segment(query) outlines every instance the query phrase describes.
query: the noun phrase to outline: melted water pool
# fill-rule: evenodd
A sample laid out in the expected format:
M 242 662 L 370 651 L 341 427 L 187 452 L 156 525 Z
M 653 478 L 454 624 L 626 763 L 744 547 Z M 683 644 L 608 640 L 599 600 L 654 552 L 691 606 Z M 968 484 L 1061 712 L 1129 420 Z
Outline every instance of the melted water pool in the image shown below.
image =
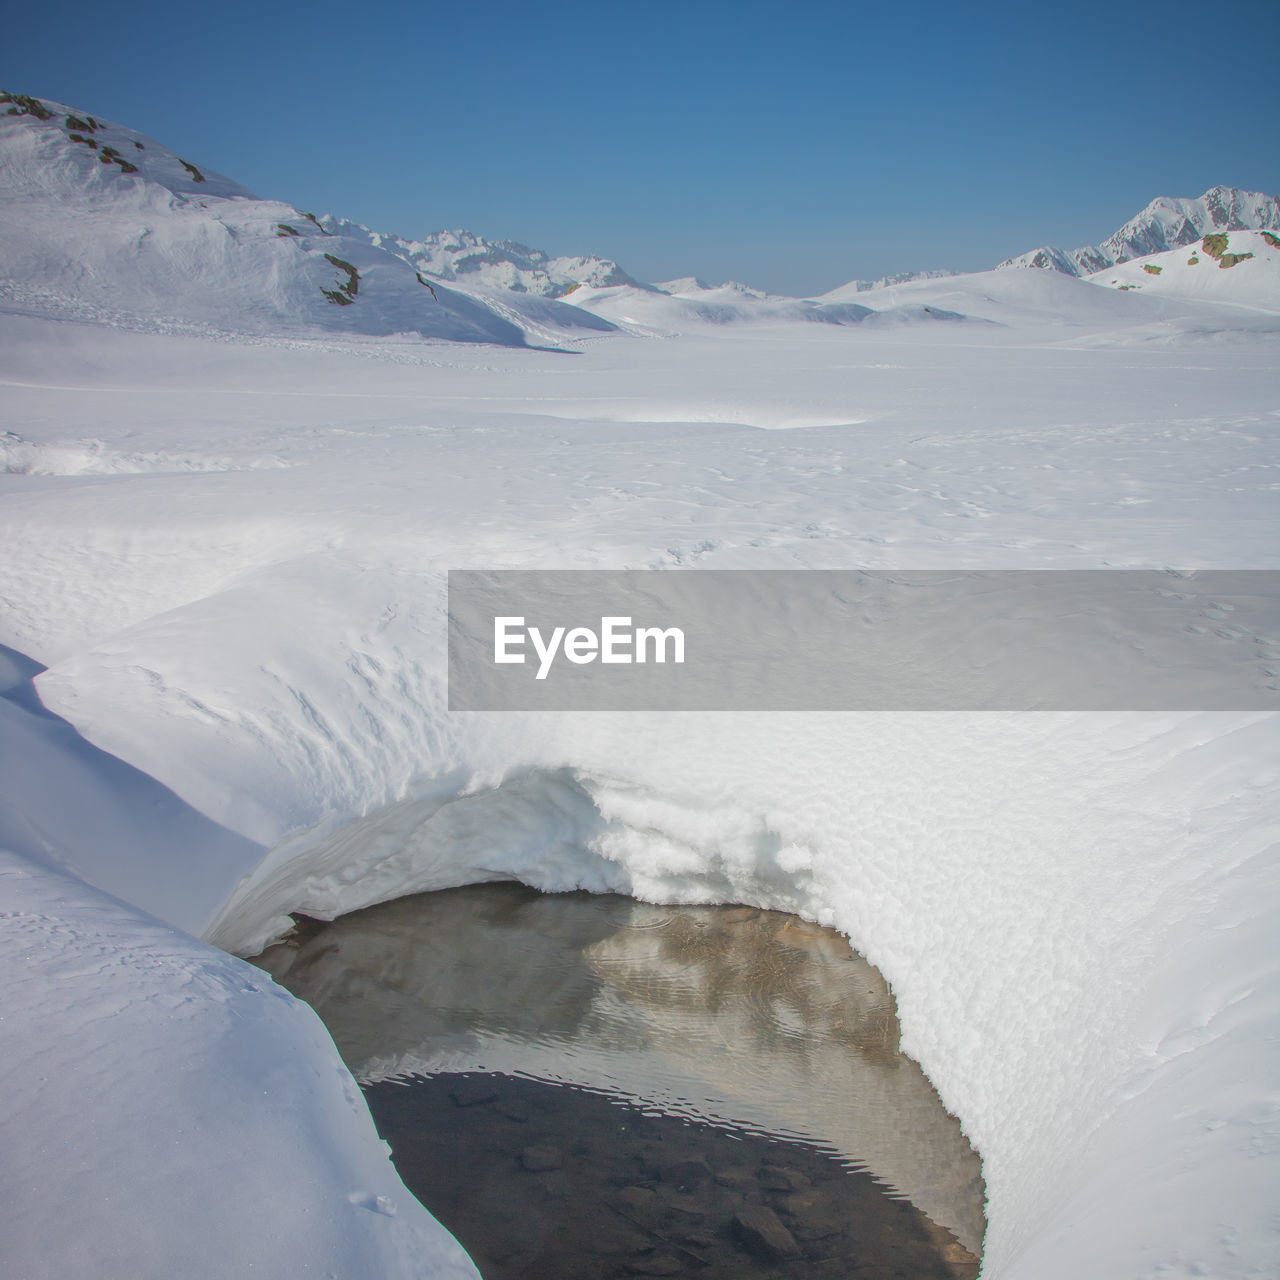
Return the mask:
M 660 907 L 613 895 L 545 894 L 511 883 L 419 894 L 322 924 L 304 921 L 294 939 L 266 951 L 256 962 L 319 1012 L 361 1086 L 405 1184 L 456 1234 L 489 1280 L 691 1274 L 721 1276 L 973 1277 L 984 1229 L 980 1162 L 917 1065 L 900 1054 L 894 1002 L 881 976 L 837 934 L 785 914 L 740 907 Z

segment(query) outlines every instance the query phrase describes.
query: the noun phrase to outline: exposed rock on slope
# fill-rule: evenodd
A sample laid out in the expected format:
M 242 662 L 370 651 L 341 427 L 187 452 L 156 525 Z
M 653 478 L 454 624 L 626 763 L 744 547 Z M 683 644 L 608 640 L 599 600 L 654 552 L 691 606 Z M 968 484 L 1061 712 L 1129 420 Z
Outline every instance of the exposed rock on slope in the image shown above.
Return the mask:
M 1113 265 L 1087 278 L 1092 283 L 1126 291 L 1140 291 L 1152 295 L 1233 303 L 1265 311 L 1280 312 L 1280 236 L 1271 231 L 1243 231 L 1211 233 L 1193 244 L 1126 263 Z

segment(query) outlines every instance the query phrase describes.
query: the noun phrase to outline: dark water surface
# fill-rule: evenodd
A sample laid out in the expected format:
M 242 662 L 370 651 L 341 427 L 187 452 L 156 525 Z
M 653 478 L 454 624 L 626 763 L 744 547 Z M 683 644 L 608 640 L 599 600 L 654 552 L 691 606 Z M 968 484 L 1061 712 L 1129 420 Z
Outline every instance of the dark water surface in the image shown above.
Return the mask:
M 404 1183 L 466 1246 L 488 1280 L 594 1280 L 639 1275 L 742 1277 L 971 1278 L 983 1231 L 981 1173 L 977 1157 L 915 1063 L 899 1054 L 897 1017 L 884 979 L 837 934 L 781 913 L 738 907 L 659 907 L 616 896 L 539 893 L 518 884 L 496 884 L 418 895 L 322 923 L 303 920 L 294 938 L 265 952 L 256 962 L 319 1012 L 359 1082 Z

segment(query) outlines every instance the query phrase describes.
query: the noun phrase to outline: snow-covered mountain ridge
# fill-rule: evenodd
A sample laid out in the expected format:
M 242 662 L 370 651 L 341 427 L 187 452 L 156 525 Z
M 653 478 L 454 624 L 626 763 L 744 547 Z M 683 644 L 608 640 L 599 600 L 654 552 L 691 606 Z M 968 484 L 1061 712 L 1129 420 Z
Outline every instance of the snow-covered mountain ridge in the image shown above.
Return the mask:
M 842 292 L 869 292 L 923 280 L 935 280 L 948 279 L 964 273 L 946 269 L 933 269 L 929 270 L 900 272 L 887 275 L 873 281 L 861 280 L 850 281 L 839 287 Z
M 330 214 L 318 218 L 283 202 L 268 200 L 139 133 L 59 104 L 7 92 L 0 102 L 0 233 L 6 254 L 0 296 L 33 313 L 94 320 L 130 327 L 286 335 L 318 330 L 369 336 L 400 334 L 426 339 L 551 346 L 619 328 L 656 336 L 710 326 L 811 322 L 842 325 L 956 318 L 948 283 L 963 277 L 948 270 L 902 273 L 871 282 L 855 280 L 811 301 L 772 295 L 737 282 L 709 284 L 694 275 L 655 284 L 639 281 L 612 259 L 591 255 L 556 257 L 512 240 L 487 240 L 466 230 L 437 231 L 417 240 L 380 232 Z M 1101 245 L 1071 252 L 1042 249 L 1002 264 L 1044 267 L 1100 285 L 1097 273 L 1114 264 L 1240 229 L 1280 231 L 1280 198 L 1219 186 L 1196 200 L 1159 198 Z M 1273 305 L 1268 272 L 1253 270 L 1212 286 L 1214 300 L 1231 303 L 1247 278 L 1248 305 Z M 926 292 L 898 298 L 902 288 Z
M 1280 231 L 1280 196 L 1217 185 L 1198 198 L 1158 197 L 1100 245 L 1082 247 L 1070 251 L 1044 246 L 1001 262 L 997 269 L 1019 267 L 1050 269 L 1077 276 L 1088 276 L 1116 264 L 1189 245 L 1206 234 L 1246 230 Z
M 0 297 L 28 314 L 85 320 L 134 329 L 253 335 L 275 341 L 335 334 L 550 346 L 621 328 L 658 337 L 710 326 L 812 322 L 847 325 L 879 317 L 871 308 L 775 297 L 736 283 L 712 287 L 691 279 L 659 287 L 637 281 L 611 260 L 589 256 L 556 258 L 512 241 L 488 242 L 468 232 L 439 232 L 419 241 L 388 235 L 327 215 L 322 219 L 280 201 L 268 200 L 137 132 L 57 103 L 6 93 L 7 112 L 0 114 L 0 242 L 4 247 Z M 951 318 L 916 307 L 910 319 Z
M 545 252 L 509 239 L 489 241 L 467 230 L 444 230 L 432 232 L 419 240 L 383 233 L 327 213 L 320 218 L 320 225 L 329 232 L 360 240 L 388 251 L 413 264 L 417 269 L 438 279 L 559 299 L 583 284 L 594 287 L 627 286 L 646 290 L 655 287 L 636 280 L 612 260 L 594 255 L 552 257 Z
M 0 241 L 4 247 L 0 297 L 28 312 L 152 330 L 254 333 L 280 338 L 319 330 L 365 336 L 407 334 L 422 338 L 518 345 L 552 342 L 565 331 L 609 330 L 607 321 L 548 299 L 522 314 L 516 298 L 495 306 L 427 280 L 403 259 L 370 243 L 325 230 L 311 215 L 283 202 L 259 198 L 244 186 L 184 157 L 144 134 L 51 101 L 4 93 L 0 109 Z
M 326 229 L 390 251 L 433 278 L 485 289 L 500 289 L 560 299 L 584 287 L 597 290 L 621 287 L 688 298 L 707 293 L 735 294 L 760 300 L 780 298 L 735 281 L 712 284 L 694 275 L 657 283 L 640 282 L 612 259 L 597 256 L 555 257 L 512 240 L 488 240 L 467 230 L 435 231 L 418 240 L 389 235 L 325 214 L 319 221 Z M 1046 268 L 1079 277 L 1089 276 L 1112 265 L 1193 243 L 1206 234 L 1242 230 L 1280 230 L 1280 197 L 1219 185 L 1197 198 L 1158 197 L 1100 245 L 1067 251 L 1047 246 L 1007 259 L 995 268 L 1025 267 Z M 876 292 L 919 281 L 944 280 L 967 274 L 946 269 L 892 273 L 876 280 L 852 280 L 826 293 L 824 299 Z M 584 305 L 585 298 L 574 297 L 574 305 Z
M 652 293 L 688 297 L 705 293 L 731 293 L 760 300 L 795 300 L 789 295 L 772 295 L 736 280 L 712 283 L 693 275 L 660 282 L 644 282 L 631 275 L 613 259 L 592 254 L 553 257 L 543 251 L 510 239 L 489 240 L 466 229 L 432 231 L 418 240 L 378 231 L 331 214 L 322 214 L 318 224 L 331 233 L 361 240 L 402 258 L 424 274 L 443 281 L 481 290 L 495 289 L 561 299 L 581 289 L 629 288 Z M 868 292 L 918 280 L 945 279 L 961 273 L 945 269 L 894 273 L 873 281 L 855 280 L 841 286 L 842 291 Z

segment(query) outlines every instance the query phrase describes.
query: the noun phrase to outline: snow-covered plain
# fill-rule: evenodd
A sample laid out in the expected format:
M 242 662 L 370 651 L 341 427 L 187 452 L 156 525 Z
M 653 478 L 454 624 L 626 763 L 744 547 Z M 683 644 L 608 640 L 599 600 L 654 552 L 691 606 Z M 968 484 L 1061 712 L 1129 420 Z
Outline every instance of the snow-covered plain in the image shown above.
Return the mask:
M 449 714 L 445 686 L 445 572 L 451 568 L 1275 568 L 1280 306 L 1119 291 L 1051 272 L 1002 271 L 876 290 L 878 323 L 663 323 L 663 339 L 558 324 L 557 351 L 531 349 L 516 300 L 507 329 L 467 328 L 467 346 L 306 311 L 279 334 L 234 291 L 170 333 L 93 323 L 67 309 L 74 276 L 37 256 L 27 227 L 29 276 L 64 281 L 66 294 L 10 291 L 1 311 L 0 642 L 8 647 L 0 696 L 3 1011 L 5 1264 L 21 1276 L 467 1275 L 466 1261 L 399 1185 L 336 1053 L 312 1015 L 216 946 L 249 955 L 286 927 L 290 910 L 324 917 L 407 892 L 499 878 L 681 901 L 738 901 L 792 910 L 843 929 L 894 984 L 908 1051 L 919 1060 L 983 1157 L 989 1198 L 984 1274 L 991 1280 L 1275 1275 L 1280 1254 L 1273 1190 L 1280 1168 L 1277 1071 L 1280 736 L 1265 714 Z M 313 277 L 324 255 L 254 231 L 232 193 L 241 242 Z M 157 304 L 108 254 L 115 309 L 134 318 Z M 219 219 L 156 199 L 140 217 Z M 230 251 L 223 276 L 248 289 L 251 274 Z

